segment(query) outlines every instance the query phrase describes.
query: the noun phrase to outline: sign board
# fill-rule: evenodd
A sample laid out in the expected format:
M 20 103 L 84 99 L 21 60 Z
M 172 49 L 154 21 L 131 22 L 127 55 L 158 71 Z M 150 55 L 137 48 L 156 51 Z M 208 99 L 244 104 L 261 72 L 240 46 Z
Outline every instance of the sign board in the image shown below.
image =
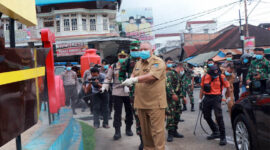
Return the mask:
M 0 12 L 1 12 L 6 15 L 13 19 L 17 20 L 23 24 L 27 25 L 28 26 L 35 26 L 37 25 L 37 21 L 36 10 L 35 0 L 0 0 Z
M 57 57 L 67 56 L 82 55 L 83 55 L 88 48 L 88 47 L 85 43 L 81 42 L 82 43 L 79 42 L 75 43 L 64 43 L 58 44 L 56 45 L 56 49 Z
M 245 37 L 244 42 L 244 46 L 245 50 L 253 50 L 255 47 L 255 37 Z
M 134 8 L 132 9 L 122 9 L 119 17 L 122 23 L 122 32 L 123 30 L 126 34 L 126 36 L 127 36 L 139 39 L 141 41 L 150 41 L 154 40 L 154 33 L 152 27 L 153 29 L 153 22 L 154 24 L 153 17 L 153 13 L 151 8 Z

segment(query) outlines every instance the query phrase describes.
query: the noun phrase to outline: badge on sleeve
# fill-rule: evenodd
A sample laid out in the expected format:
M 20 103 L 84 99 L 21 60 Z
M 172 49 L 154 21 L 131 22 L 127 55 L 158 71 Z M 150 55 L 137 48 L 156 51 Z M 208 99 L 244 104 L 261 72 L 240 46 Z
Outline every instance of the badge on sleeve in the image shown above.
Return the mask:
M 154 67 L 158 68 L 159 66 L 159 64 L 154 64 Z

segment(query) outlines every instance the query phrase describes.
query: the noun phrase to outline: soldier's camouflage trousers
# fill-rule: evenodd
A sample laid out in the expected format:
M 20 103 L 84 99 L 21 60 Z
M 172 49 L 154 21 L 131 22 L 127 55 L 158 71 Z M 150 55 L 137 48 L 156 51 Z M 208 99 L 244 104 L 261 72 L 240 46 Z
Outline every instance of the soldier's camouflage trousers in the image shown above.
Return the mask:
M 171 99 L 169 99 L 167 100 L 168 104 L 168 107 L 166 109 L 166 129 L 169 130 L 177 130 L 178 126 L 177 128 L 179 122 L 182 111 L 181 104 L 182 99 L 178 101 L 177 102 Z
M 139 119 L 138 115 L 138 111 L 134 108 L 134 97 L 130 97 L 131 102 L 133 109 L 134 112 L 133 113 L 135 118 L 136 124 L 136 131 L 137 135 L 141 136 L 141 128 Z
M 186 89 L 183 95 L 185 96 L 183 97 L 187 97 L 188 94 L 190 100 L 190 104 L 194 104 L 194 96 L 193 92 L 192 87 L 193 86 L 189 85 L 184 89 Z M 186 104 L 185 100 L 184 102 L 183 100 L 183 104 Z

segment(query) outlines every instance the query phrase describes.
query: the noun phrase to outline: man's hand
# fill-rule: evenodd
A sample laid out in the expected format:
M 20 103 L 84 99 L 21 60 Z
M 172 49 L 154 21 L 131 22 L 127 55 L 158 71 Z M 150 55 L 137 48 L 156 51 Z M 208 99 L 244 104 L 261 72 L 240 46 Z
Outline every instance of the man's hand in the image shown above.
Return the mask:
M 178 101 L 179 99 L 177 95 L 173 94 L 172 97 L 172 98 L 174 101 Z
M 125 80 L 122 84 L 122 85 L 130 87 L 131 86 L 136 83 L 138 83 L 138 78 L 136 77 L 134 78 L 130 78 Z
M 109 84 L 103 84 L 101 89 L 101 93 L 105 93 L 104 92 L 109 90 Z
M 248 80 L 246 82 L 248 86 L 251 82 L 251 80 Z

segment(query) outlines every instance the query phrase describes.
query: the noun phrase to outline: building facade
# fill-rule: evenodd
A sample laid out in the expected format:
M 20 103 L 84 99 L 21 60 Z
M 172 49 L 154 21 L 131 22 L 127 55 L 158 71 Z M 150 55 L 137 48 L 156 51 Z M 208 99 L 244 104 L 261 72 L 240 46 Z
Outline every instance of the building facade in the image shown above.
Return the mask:
M 188 33 L 207 33 L 205 34 L 211 33 L 209 34 L 217 32 L 217 22 L 213 20 L 207 20 L 205 21 L 190 21 L 186 23 L 186 29 Z

